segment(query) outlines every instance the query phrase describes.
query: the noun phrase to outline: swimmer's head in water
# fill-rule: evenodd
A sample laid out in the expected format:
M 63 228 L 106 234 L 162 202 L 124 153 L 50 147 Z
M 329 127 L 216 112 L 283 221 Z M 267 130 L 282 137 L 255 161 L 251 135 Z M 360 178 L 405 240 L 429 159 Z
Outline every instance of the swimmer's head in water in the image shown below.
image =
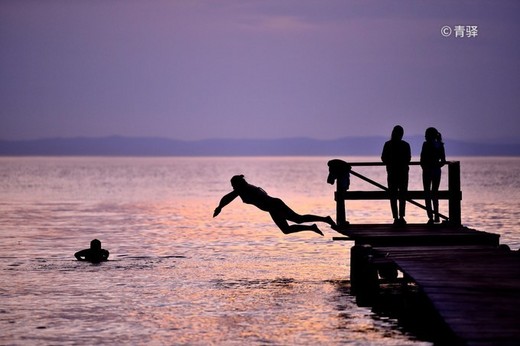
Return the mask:
M 97 239 L 93 239 L 90 244 L 90 248 L 96 250 L 100 250 L 101 248 L 101 242 Z

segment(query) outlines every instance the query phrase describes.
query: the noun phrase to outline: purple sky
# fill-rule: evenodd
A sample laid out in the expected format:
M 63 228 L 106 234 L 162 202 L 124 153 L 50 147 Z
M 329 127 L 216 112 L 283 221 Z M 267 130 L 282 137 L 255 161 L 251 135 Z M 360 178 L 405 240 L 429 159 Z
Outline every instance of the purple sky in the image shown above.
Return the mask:
M 142 1 L 124 0 L 55 1 L 51 0 L 1 0 L 0 5 L 0 139 L 120 135 L 127 136 L 156 136 L 180 139 L 309 137 L 321 139 L 368 135 L 389 135 L 393 126 L 398 123 L 404 126 L 406 135 L 422 134 L 427 126 L 436 126 L 446 138 L 472 140 L 518 140 L 520 130 L 520 2 L 516 0 L 427 1 L 271 0 Z M 442 37 L 441 26 L 477 26 L 478 37 Z

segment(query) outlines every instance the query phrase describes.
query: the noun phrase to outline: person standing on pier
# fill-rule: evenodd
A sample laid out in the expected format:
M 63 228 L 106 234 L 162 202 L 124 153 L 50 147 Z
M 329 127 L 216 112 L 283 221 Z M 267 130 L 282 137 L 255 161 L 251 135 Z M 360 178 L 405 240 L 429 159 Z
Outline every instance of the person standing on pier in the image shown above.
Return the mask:
M 382 151 L 381 159 L 386 166 L 388 188 L 390 195 L 390 204 L 394 221 L 394 225 L 406 225 L 405 217 L 406 199 L 406 195 L 408 188 L 409 164 L 411 160 L 411 151 L 409 143 L 403 140 L 404 130 L 402 126 L 396 125 L 393 129 L 390 140 L 385 143 Z M 397 202 L 399 198 L 399 209 Z
M 423 144 L 420 159 L 420 163 L 423 171 L 422 174 L 423 185 L 426 197 L 425 200 L 428 219 L 427 223 L 429 225 L 440 222 L 439 211 L 438 193 L 441 177 L 441 168 L 446 162 L 444 145 L 442 141 L 442 137 L 438 130 L 433 127 L 429 127 L 425 133 L 425 141 Z
M 230 203 L 237 197 L 240 197 L 244 203 L 251 204 L 264 211 L 268 212 L 275 223 L 285 235 L 287 234 L 304 231 L 312 231 L 322 236 L 323 234 L 316 224 L 308 225 L 299 225 L 304 222 L 321 222 L 328 223 L 332 228 L 337 226 L 330 216 L 324 217 L 310 214 L 304 215 L 300 215 L 287 206 L 281 199 L 269 196 L 262 188 L 250 184 L 244 179 L 244 175 L 234 175 L 231 180 L 233 191 L 223 196 L 219 204 L 214 211 L 213 217 L 219 215 L 223 208 Z M 298 225 L 289 225 L 287 221 L 291 221 L 297 223 Z

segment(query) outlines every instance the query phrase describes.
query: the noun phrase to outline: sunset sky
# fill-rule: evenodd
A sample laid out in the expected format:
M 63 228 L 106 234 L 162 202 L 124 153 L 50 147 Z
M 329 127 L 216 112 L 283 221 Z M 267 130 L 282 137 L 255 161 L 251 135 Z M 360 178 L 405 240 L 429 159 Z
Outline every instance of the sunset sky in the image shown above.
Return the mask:
M 520 2 L 515 0 L 422 1 L 280 0 L 181 0 L 97 0 L 81 1 L 59 0 L 1 0 L 0 8 L 0 139 L 33 139 L 49 137 L 104 136 L 112 135 L 184 139 L 309 137 L 319 139 L 333 139 L 348 136 L 389 135 L 394 124 L 402 124 L 407 135 L 422 134 L 427 126 L 436 126 L 447 139 L 519 141 L 520 123 Z

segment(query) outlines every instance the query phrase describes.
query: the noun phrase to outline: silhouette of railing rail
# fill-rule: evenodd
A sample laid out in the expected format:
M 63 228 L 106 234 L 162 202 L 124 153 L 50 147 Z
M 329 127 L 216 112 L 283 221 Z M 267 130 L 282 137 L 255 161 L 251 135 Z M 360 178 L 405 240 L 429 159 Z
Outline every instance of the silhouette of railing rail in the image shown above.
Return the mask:
M 341 186 L 339 178 L 336 183 L 335 202 L 336 200 L 336 221 L 339 226 L 347 226 L 346 215 L 345 200 L 390 200 L 390 194 L 387 187 L 376 182 L 351 169 L 349 170 L 350 175 L 357 177 L 381 189 L 380 191 L 350 191 Z M 435 197 L 440 200 L 448 200 L 449 213 L 448 217 L 439 213 L 438 216 L 453 225 L 461 225 L 461 205 L 462 195 L 460 181 L 460 161 L 447 161 L 446 165 L 448 169 L 448 190 L 441 190 L 435 193 Z M 424 200 L 428 197 L 424 190 L 411 190 L 406 193 L 405 198 L 408 202 L 420 208 L 426 210 L 425 206 L 415 201 L 415 199 L 420 199 Z M 361 166 L 386 166 L 381 162 L 347 162 L 351 167 Z M 411 162 L 410 165 L 420 165 L 420 162 Z

